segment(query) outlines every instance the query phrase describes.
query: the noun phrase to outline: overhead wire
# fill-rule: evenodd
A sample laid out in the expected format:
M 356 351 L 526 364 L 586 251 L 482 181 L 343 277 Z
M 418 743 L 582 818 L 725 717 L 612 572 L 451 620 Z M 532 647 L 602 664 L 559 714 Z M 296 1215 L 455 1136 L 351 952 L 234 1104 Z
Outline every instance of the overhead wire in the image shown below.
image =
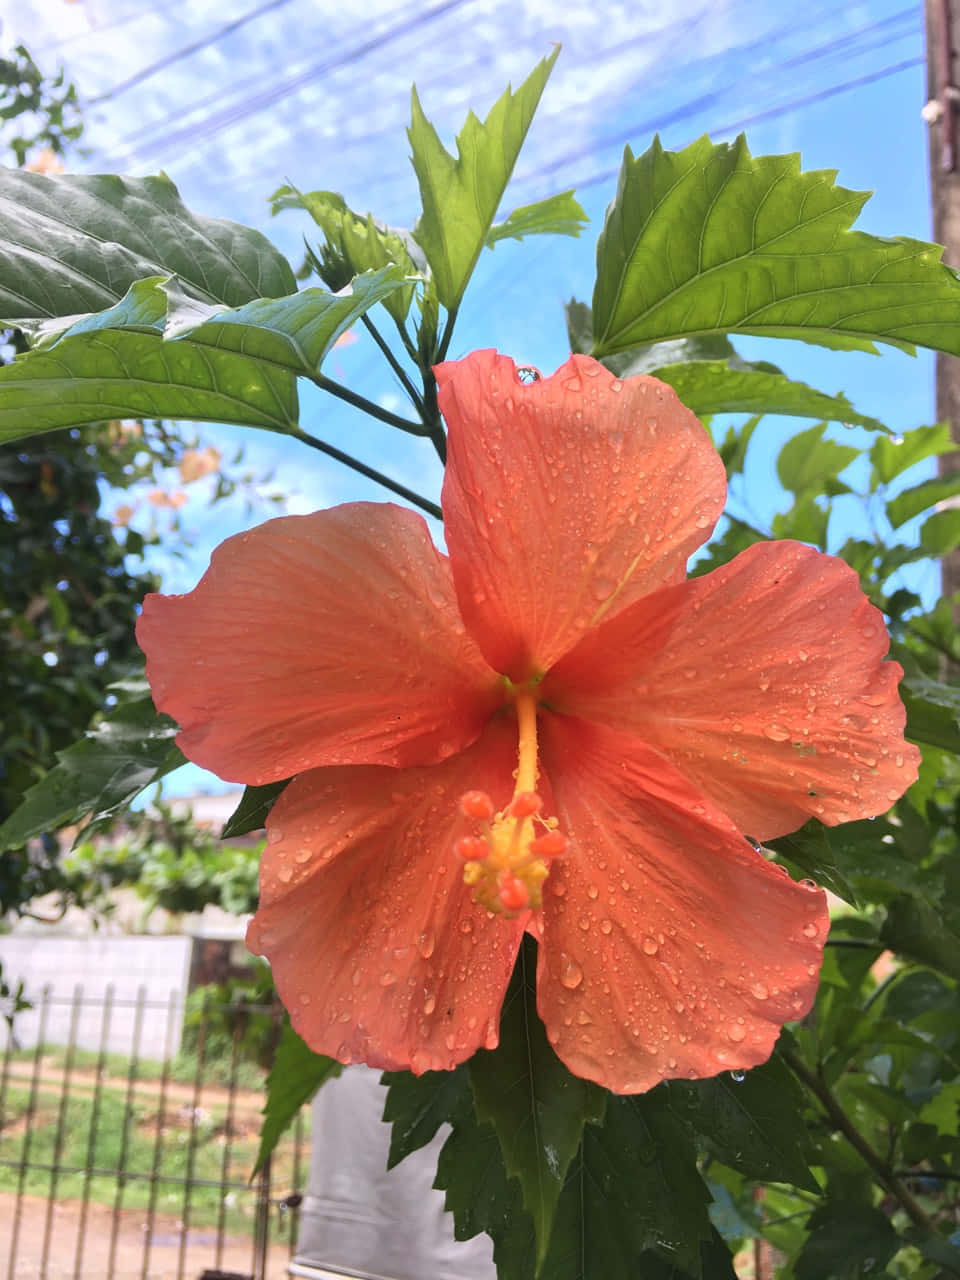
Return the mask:
M 372 52 L 445 14 L 475 2 L 475 0 L 444 0 L 426 9 L 420 4 L 410 7 L 414 9 L 413 15 L 335 56 L 316 64 L 300 75 L 282 81 L 260 94 L 249 97 L 243 102 L 214 113 L 197 126 L 174 129 L 157 142 L 146 142 L 134 152 L 139 157 L 180 142 L 193 143 L 211 137 L 256 112 L 274 104 L 329 72 L 358 61 Z
M 89 100 L 91 106 L 111 100 L 169 67 L 203 49 L 217 43 L 245 25 L 282 6 L 288 4 L 291 0 L 267 0 L 254 9 L 223 25 L 208 35 L 175 50 L 134 73 L 108 90 Z

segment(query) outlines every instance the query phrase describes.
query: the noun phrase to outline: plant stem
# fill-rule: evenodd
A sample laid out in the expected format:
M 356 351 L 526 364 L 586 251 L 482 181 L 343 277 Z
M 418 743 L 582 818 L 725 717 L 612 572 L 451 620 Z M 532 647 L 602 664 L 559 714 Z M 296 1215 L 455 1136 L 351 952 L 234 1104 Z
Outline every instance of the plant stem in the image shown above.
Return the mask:
M 457 312 L 455 309 L 448 312 L 442 335 L 437 350 L 437 364 L 445 360 L 452 336 L 453 330 L 457 316 Z
M 896 1171 L 881 1157 L 853 1124 L 830 1089 L 820 1070 L 813 1071 L 791 1049 L 783 1049 L 780 1054 L 793 1072 L 817 1098 L 835 1128 L 842 1133 L 877 1177 L 878 1181 L 897 1199 L 911 1221 L 923 1231 L 932 1235 L 939 1234 L 930 1218 L 897 1175 Z
M 422 414 L 424 406 L 422 396 L 410 379 L 385 340 L 379 332 L 368 314 L 363 314 L 362 319 L 365 326 L 382 352 L 410 398 L 418 413 Z
M 413 435 L 423 436 L 429 433 L 427 428 L 421 423 L 415 423 L 389 411 L 321 374 L 315 374 L 311 380 L 321 389 L 341 399 L 377 419 Z
M 400 496 L 434 517 L 442 521 L 442 510 L 438 505 L 338 449 L 297 429 L 288 434 L 308 446 L 322 452 Z

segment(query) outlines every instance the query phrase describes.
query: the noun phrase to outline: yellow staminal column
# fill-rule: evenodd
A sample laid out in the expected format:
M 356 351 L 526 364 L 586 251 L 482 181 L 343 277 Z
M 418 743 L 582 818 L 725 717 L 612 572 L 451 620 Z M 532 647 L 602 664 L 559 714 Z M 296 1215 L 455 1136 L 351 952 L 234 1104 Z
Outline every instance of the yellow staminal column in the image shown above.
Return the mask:
M 549 861 L 564 851 L 567 839 L 557 830 L 559 820 L 541 816 L 542 800 L 536 789 L 538 774 L 537 700 L 530 689 L 520 689 L 513 694 L 518 727 L 518 763 L 514 795 L 506 807 L 498 813 L 486 792 L 469 791 L 461 798 L 461 812 L 474 826 L 475 834 L 462 836 L 455 844 L 456 852 L 465 861 L 464 882 L 472 887 L 475 901 L 489 910 L 513 916 L 541 905 L 543 883 L 549 873 Z

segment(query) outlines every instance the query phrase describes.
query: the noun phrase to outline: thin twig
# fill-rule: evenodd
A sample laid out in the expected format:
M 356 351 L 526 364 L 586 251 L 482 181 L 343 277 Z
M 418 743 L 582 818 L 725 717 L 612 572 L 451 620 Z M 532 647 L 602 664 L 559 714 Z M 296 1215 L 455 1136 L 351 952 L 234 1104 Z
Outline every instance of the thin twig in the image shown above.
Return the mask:
M 424 407 L 423 397 L 410 379 L 388 344 L 379 332 L 367 313 L 361 317 L 364 325 L 382 352 L 407 393 L 418 412 L 422 415 Z
M 833 1125 L 845 1137 L 875 1174 L 880 1183 L 897 1199 L 911 1221 L 925 1232 L 935 1236 L 939 1235 L 932 1221 L 897 1175 L 896 1171 L 879 1155 L 854 1125 L 832 1092 L 820 1071 L 813 1071 L 790 1049 L 781 1050 L 781 1055 L 793 1072 L 817 1098 Z
M 422 436 L 429 434 L 423 423 L 415 423 L 389 411 L 322 374 L 316 374 L 311 379 L 315 385 L 379 420 L 413 435 Z
M 438 505 L 338 449 L 297 429 L 288 434 L 308 446 L 322 452 L 402 497 L 437 519 L 442 520 L 442 510 Z

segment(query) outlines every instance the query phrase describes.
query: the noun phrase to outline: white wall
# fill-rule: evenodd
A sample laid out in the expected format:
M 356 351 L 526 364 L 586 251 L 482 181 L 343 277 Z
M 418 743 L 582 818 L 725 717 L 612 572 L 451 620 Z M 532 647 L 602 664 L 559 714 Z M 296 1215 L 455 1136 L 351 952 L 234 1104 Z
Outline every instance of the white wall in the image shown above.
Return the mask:
M 0 935 L 0 963 L 5 981 L 13 987 L 22 978 L 26 996 L 36 1007 L 17 1015 L 13 1033 L 19 1048 L 32 1048 L 41 1036 L 45 1044 L 67 1045 L 72 1037 L 77 1048 L 131 1054 L 138 1049 L 139 1058 L 161 1059 L 179 1049 L 184 995 L 187 988 L 192 942 L 190 937 L 63 937 L 48 934 L 43 937 Z M 7 1044 L 7 1024 L 0 1019 L 0 1049 Z

